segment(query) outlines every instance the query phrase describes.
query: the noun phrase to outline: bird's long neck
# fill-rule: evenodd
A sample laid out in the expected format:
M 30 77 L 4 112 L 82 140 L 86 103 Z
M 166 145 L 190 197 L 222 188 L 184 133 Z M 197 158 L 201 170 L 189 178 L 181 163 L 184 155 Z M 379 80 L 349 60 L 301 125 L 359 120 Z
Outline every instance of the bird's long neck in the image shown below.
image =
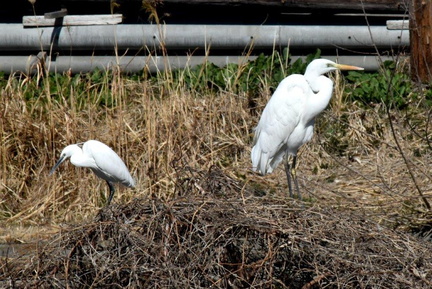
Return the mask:
M 311 70 L 307 69 L 305 72 L 304 76 L 307 81 L 312 89 L 314 93 L 318 93 L 322 88 L 322 82 L 321 78 L 323 77 L 327 79 L 329 79 L 328 78 L 321 74 L 316 72 L 315 70 Z
M 91 159 L 87 157 L 86 156 L 83 152 L 83 150 L 77 145 L 75 145 L 73 151 L 73 153 L 70 159 L 70 162 L 74 165 L 78 167 L 92 167 L 94 166 L 94 162 L 91 162 Z
M 323 75 L 305 75 L 306 78 L 313 92 L 308 99 L 308 111 L 310 112 L 307 118 L 312 119 L 314 118 L 321 112 L 326 108 L 331 98 L 333 91 L 333 81 L 325 76 Z

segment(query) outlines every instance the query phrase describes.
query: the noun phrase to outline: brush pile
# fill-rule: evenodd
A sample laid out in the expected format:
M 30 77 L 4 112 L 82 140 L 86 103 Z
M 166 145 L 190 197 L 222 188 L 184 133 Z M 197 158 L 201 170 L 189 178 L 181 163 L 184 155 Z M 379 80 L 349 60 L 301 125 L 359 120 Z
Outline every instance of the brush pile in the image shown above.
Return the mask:
M 357 212 L 331 208 L 307 207 L 296 200 L 281 198 L 268 194 L 264 196 L 238 181 L 231 178 L 215 167 L 211 167 L 208 171 L 198 171 L 187 168 L 177 172 L 176 186 L 178 197 L 172 200 L 150 199 L 136 199 L 125 205 L 115 205 L 102 209 L 92 222 L 69 228 L 44 245 L 35 256 L 1 260 L 0 283 L 1 288 L 233 288 L 432 288 L 432 244 L 403 233 L 380 227 Z

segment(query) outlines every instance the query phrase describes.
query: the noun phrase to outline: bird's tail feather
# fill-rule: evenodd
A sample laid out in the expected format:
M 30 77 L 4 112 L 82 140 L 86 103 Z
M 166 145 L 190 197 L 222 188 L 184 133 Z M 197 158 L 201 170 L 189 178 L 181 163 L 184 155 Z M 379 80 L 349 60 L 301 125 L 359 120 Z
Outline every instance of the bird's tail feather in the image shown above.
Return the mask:
M 262 152 L 262 151 L 258 144 L 256 144 L 252 149 L 251 155 L 252 163 L 252 167 L 253 171 L 257 171 L 263 175 L 265 175 L 270 172 L 268 172 L 268 155 Z

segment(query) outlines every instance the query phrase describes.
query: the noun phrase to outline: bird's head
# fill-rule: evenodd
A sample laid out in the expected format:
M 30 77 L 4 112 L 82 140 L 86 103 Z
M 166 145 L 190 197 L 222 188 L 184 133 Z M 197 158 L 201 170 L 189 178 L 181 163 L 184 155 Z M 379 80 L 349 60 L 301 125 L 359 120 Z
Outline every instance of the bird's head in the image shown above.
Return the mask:
M 340 64 L 334 62 L 326 59 L 315 59 L 308 65 L 305 74 L 309 74 L 320 75 L 336 70 L 364 70 L 364 68 L 359 67 L 350 65 Z
M 81 149 L 78 145 L 74 144 L 68 146 L 63 149 L 60 155 L 60 157 L 56 163 L 50 171 L 49 175 L 53 174 L 53 173 L 57 168 L 62 163 L 73 155 L 77 150 L 81 150 Z

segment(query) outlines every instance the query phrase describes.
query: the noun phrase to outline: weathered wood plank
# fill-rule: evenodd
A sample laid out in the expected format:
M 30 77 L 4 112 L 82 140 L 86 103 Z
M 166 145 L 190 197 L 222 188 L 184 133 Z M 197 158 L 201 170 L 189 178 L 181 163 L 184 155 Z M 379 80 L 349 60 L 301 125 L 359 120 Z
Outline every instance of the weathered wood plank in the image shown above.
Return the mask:
M 408 30 L 409 28 L 409 20 L 387 20 L 386 23 L 387 29 L 392 30 Z
M 368 10 L 374 10 L 403 11 L 407 11 L 410 0 L 346 0 L 342 1 L 338 0 L 328 0 L 324 1 L 320 0 L 244 0 L 169 0 L 161 0 L 160 5 L 178 4 L 191 5 L 212 5 L 235 6 L 242 6 L 248 7 L 256 6 L 269 7 L 277 8 L 275 7 L 317 9 L 325 9 L 356 10 L 363 11 L 363 9 Z
M 337 0 L 255 0 L 160 0 L 156 1 L 152 0 L 146 0 L 146 2 L 152 3 L 157 7 L 168 7 L 171 5 L 177 6 L 200 5 L 215 5 L 231 7 L 238 7 L 243 6 L 246 8 L 257 7 L 268 8 L 277 8 L 285 10 L 289 9 L 313 9 L 317 10 L 322 9 L 355 10 L 360 11 L 364 9 L 368 11 L 389 11 L 387 12 L 407 11 L 409 4 L 411 0 Z M 62 0 L 63 3 L 83 2 L 83 0 Z M 111 0 L 87 0 L 87 2 L 108 2 Z M 126 2 L 143 2 L 143 0 L 129 0 Z
M 118 24 L 122 22 L 122 14 L 113 14 L 111 15 L 72 15 L 63 17 L 61 25 L 66 26 L 72 26 L 95 25 L 103 25 Z M 48 26 L 54 26 L 59 24 L 56 21 L 56 19 L 48 19 L 43 16 L 23 16 L 23 27 Z

